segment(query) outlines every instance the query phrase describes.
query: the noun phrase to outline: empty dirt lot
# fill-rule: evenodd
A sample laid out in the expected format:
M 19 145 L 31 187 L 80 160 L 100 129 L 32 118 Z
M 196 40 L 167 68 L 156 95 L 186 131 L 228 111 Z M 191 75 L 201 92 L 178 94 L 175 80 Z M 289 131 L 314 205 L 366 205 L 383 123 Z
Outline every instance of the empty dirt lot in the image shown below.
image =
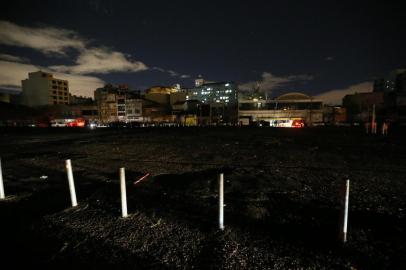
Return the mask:
M 387 137 L 367 135 L 359 128 L 307 128 L 303 129 L 239 128 L 149 128 L 88 130 L 72 129 L 0 129 L 0 155 L 2 159 L 4 181 L 7 198 L 0 202 L 0 226 L 4 260 L 17 266 L 30 264 L 46 268 L 69 269 L 73 267 L 137 269 L 143 268 L 254 269 L 404 269 L 406 249 L 406 195 L 406 132 L 397 129 Z M 343 246 L 337 241 L 339 213 L 339 189 L 345 179 L 351 179 L 348 243 Z M 221 172 L 225 174 L 225 231 L 219 231 L 217 222 L 218 200 L 217 174 Z M 129 218 L 121 218 L 118 170 L 121 166 L 126 168 Z M 79 205 L 71 209 L 64 162 L 71 158 Z M 147 173 L 152 175 L 136 186 L 132 183 Z

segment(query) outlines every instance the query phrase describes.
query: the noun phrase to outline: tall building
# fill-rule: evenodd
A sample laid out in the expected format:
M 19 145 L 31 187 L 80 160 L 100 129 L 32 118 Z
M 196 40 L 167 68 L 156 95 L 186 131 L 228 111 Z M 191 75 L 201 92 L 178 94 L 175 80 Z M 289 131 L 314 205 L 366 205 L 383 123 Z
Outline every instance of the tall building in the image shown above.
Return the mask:
M 129 98 L 129 96 L 127 96 L 126 103 L 125 102 L 126 113 L 125 117 L 127 122 L 143 122 L 142 105 L 142 101 L 141 99 L 133 98 Z
M 200 115 L 199 124 L 207 125 L 218 124 L 236 124 L 238 121 L 238 85 L 232 82 L 207 82 L 198 77 L 199 83 L 196 83 L 196 87 L 191 89 L 188 91 L 187 100 L 196 100 L 201 103 L 198 114 Z M 205 108 L 208 108 L 208 117 L 203 117 Z
M 108 83 L 105 87 L 96 89 L 94 93 L 95 99 L 97 104 L 97 108 L 99 116 L 99 120 L 103 123 L 124 122 L 137 122 L 143 121 L 142 114 L 142 101 L 137 93 L 130 91 L 126 85 L 120 85 L 116 87 Z
M 175 93 L 178 93 L 179 91 L 178 89 L 174 87 L 159 86 L 155 86 L 146 90 L 146 92 L 144 96 L 144 99 L 150 101 L 155 102 L 163 106 L 166 106 L 168 111 L 170 108 L 170 96 Z
M 96 102 L 97 106 L 98 113 L 99 119 L 102 123 L 106 123 L 118 121 L 117 110 L 116 90 L 110 83 L 101 88 L 97 88 L 94 92 L 94 98 Z
M 384 102 L 385 92 L 367 92 L 365 93 L 357 93 L 349 95 L 344 96 L 342 103 L 344 108 L 346 108 L 347 114 L 347 120 L 352 123 L 357 122 L 367 122 L 371 121 L 371 117 L 373 108 L 375 106 L 377 118 L 380 119 L 385 106 Z
M 180 104 L 186 103 L 187 92 L 175 85 L 176 86 L 155 86 L 150 88 L 146 90 L 144 97 L 143 110 L 144 116 L 143 114 L 145 122 L 162 123 L 173 123 L 177 122 L 177 115 L 179 111 Z
M 387 118 L 393 121 L 401 122 L 406 123 L 406 69 L 399 69 L 392 72 L 396 77 L 395 79 L 396 85 L 395 91 L 393 91 L 385 95 L 385 103 L 387 114 Z
M 383 121 L 402 122 L 406 122 L 406 68 L 400 68 L 392 71 L 385 77 L 374 81 L 373 92 L 371 93 L 364 93 L 344 96 L 343 104 L 347 109 L 348 120 L 351 122 L 370 121 L 372 106 L 375 105 L 378 122 Z
M 384 92 L 386 93 L 395 90 L 395 83 L 393 80 L 381 78 L 374 81 L 373 88 L 373 92 Z
M 390 72 L 388 76 L 385 76 L 385 78 L 381 78 L 374 81 L 373 92 L 382 92 L 389 93 L 393 91 L 400 92 L 404 91 L 405 93 L 406 91 L 406 85 L 405 81 L 406 75 L 406 69 L 404 68 L 399 68 L 401 69 L 396 69 Z
M 28 79 L 22 80 L 22 85 L 21 104 L 31 107 L 47 105 L 60 104 L 69 104 L 69 85 L 67 80 L 63 80 L 54 78 L 52 74 L 40 71 L 28 73 Z
M 216 82 L 214 83 L 205 83 L 193 89 L 189 92 L 188 99 L 191 100 L 198 100 L 206 104 L 224 104 L 227 106 L 235 105 L 238 101 L 238 97 L 237 86 L 234 82 Z

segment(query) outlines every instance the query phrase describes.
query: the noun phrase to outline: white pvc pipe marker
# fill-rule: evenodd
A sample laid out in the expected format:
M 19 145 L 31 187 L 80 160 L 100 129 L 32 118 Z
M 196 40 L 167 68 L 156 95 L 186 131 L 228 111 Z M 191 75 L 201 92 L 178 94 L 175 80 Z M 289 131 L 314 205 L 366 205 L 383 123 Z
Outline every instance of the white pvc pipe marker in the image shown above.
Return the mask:
M 126 190 L 125 173 L 125 168 L 120 168 L 120 181 L 121 197 L 122 215 L 122 217 L 126 217 L 128 216 L 127 209 L 127 205 Z
M 224 176 L 222 172 L 219 176 L 219 229 L 224 230 Z
M 77 206 L 77 202 L 75 188 L 73 176 L 72 168 L 70 159 L 69 159 L 65 161 L 66 168 L 69 185 L 70 193 L 71 198 L 72 206 L 73 207 Z
M 1 157 L 0 159 L 0 199 L 5 199 L 5 195 L 4 188 L 3 179 L 2 170 Z
M 345 185 L 345 191 L 344 196 L 345 194 L 344 201 L 343 222 L 342 227 L 342 242 L 345 243 L 347 242 L 347 235 L 348 217 L 349 199 L 349 192 L 350 184 L 350 180 L 346 180 Z

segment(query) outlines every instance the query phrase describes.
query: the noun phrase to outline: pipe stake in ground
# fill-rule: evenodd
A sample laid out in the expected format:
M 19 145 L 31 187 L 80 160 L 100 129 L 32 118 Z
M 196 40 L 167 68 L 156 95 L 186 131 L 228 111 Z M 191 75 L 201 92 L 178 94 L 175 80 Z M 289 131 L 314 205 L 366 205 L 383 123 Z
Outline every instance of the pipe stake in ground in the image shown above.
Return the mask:
M 77 205 L 77 203 L 76 194 L 74 182 L 72 169 L 71 160 L 69 159 L 65 161 L 66 168 L 69 185 L 71 199 L 72 207 L 78 206 Z
M 5 199 L 5 195 L 4 188 L 3 179 L 2 170 L 1 157 L 0 159 L 0 199 Z
M 346 243 L 347 241 L 347 236 L 348 218 L 349 198 L 350 180 L 346 180 L 345 183 L 343 195 L 342 204 L 343 209 L 342 210 L 342 215 L 341 219 L 342 221 L 340 227 L 340 241 L 341 239 L 342 243 Z
M 126 189 L 125 174 L 125 168 L 120 168 L 120 181 L 121 197 L 122 215 L 122 217 L 126 217 L 128 216 L 127 209 Z
M 141 182 L 142 181 L 143 181 L 149 177 L 150 175 L 150 173 L 146 173 L 146 174 L 133 183 L 135 185 Z
M 222 172 L 219 176 L 219 229 L 224 230 L 224 175 Z

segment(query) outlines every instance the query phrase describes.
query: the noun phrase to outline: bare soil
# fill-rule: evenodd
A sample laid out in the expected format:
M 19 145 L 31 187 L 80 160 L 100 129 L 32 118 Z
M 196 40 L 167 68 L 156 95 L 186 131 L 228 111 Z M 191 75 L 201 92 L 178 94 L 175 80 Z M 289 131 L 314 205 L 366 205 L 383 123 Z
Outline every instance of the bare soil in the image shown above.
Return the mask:
M 167 268 L 196 269 L 404 269 L 406 265 L 406 216 L 406 146 L 404 130 L 395 130 L 387 137 L 367 135 L 359 128 L 309 128 L 301 129 L 237 128 L 149 128 L 88 130 L 72 129 L 0 129 L 0 148 L 7 199 L 0 202 L 1 257 L 4 263 L 19 266 L 35 265 L 44 269 L 108 269 L 163 269 Z M 340 203 L 339 192 L 345 179 L 351 180 L 348 242 L 343 246 L 338 240 Z M 129 218 L 121 218 L 118 170 L 121 166 L 126 168 Z M 225 231 L 218 230 L 218 184 L 217 175 L 221 172 L 225 174 Z M 71 209 L 64 162 L 68 158 L 72 160 L 79 205 Z M 148 172 L 152 176 L 137 185 L 132 183 Z

